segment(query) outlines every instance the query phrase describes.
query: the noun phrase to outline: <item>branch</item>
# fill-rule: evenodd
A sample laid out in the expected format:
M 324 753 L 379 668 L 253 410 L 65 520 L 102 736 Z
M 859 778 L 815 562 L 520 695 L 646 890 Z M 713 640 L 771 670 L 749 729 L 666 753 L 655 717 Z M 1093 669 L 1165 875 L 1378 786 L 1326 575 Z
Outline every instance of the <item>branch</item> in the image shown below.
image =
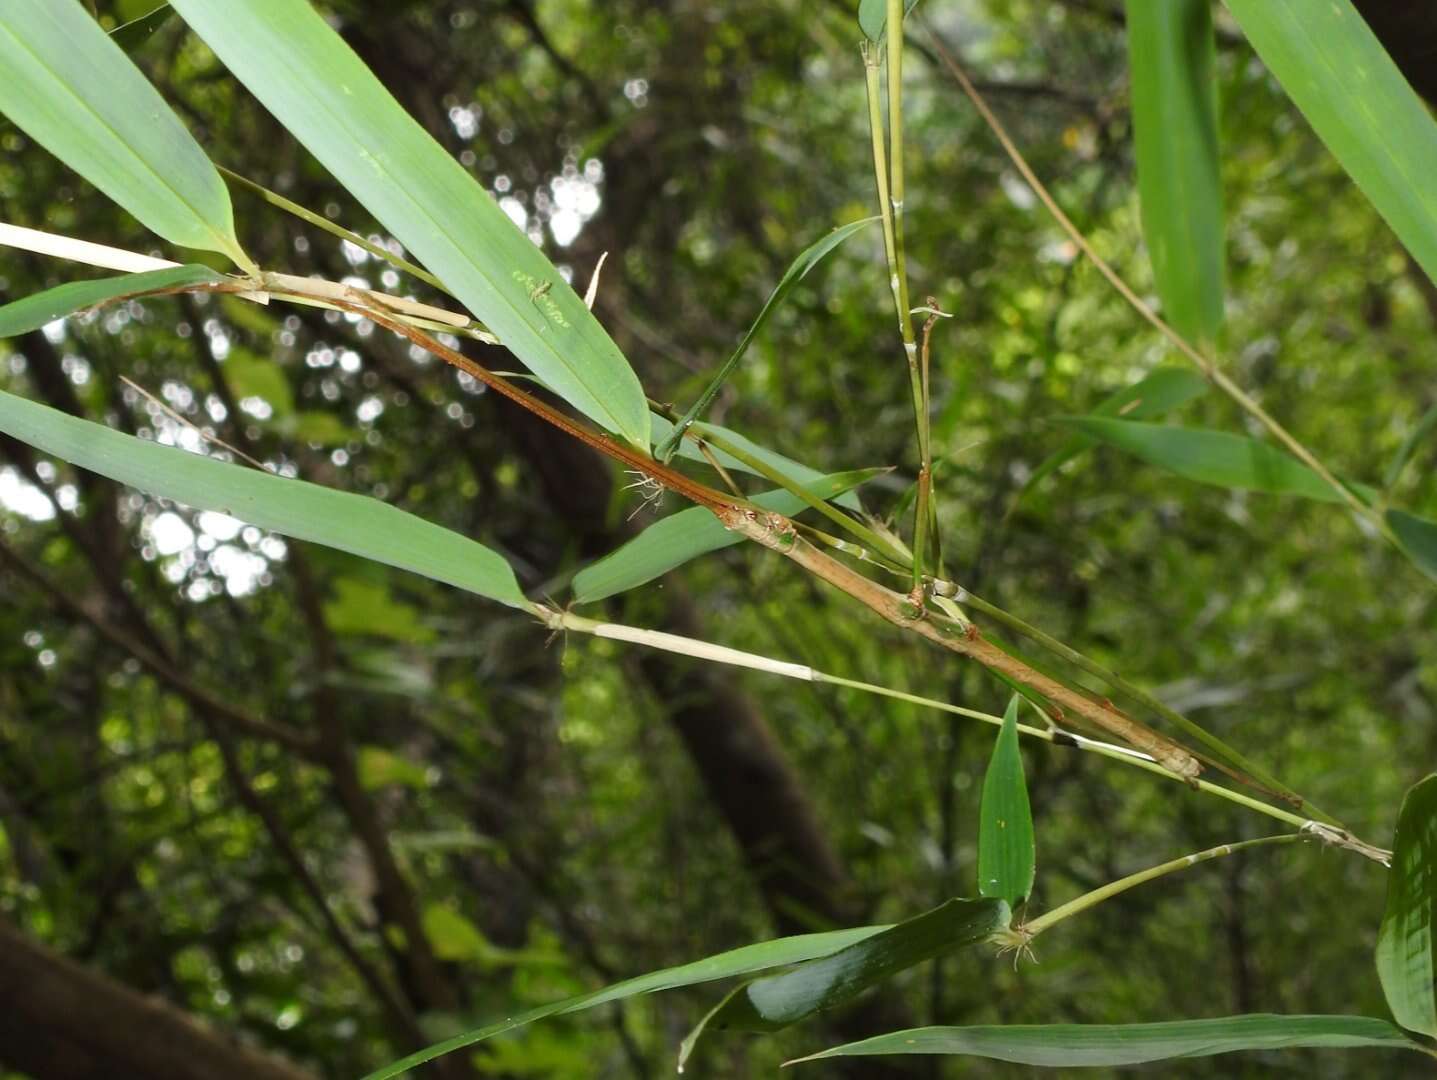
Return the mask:
M 347 960 L 380 1003 L 397 1035 L 409 1046 L 422 1046 L 427 1042 L 410 1007 L 363 956 L 336 915 L 322 888 L 311 872 L 293 838 L 272 807 L 259 795 L 245 774 L 231 732 L 222 724 L 197 709 L 201 721 L 217 744 L 229 780 L 240 803 L 260 821 L 275 848 L 315 907 L 333 944 Z
M 153 1077 L 169 1080 L 315 1080 L 313 1075 L 267 1054 L 238 1044 L 207 1028 L 173 1005 L 135 991 L 29 939 L 5 921 L 0 921 L 0 1056 L 7 1065 L 49 1080 L 87 1080 L 98 1076 Z
M 284 747 L 308 759 L 314 757 L 315 743 L 295 729 L 251 715 L 233 706 L 192 681 L 167 661 L 134 639 L 134 635 L 116 627 L 48 579 L 16 551 L 0 540 L 0 561 L 9 565 L 22 577 L 46 594 L 53 604 L 72 618 L 86 623 L 105 640 L 133 657 L 147 670 L 193 706 L 211 714 L 234 730 Z
M 930 36 L 943 63 L 985 121 L 1020 174 L 1069 238 L 1134 310 L 1198 368 L 1205 377 L 1242 409 L 1262 424 L 1278 442 L 1327 484 L 1356 515 L 1370 523 L 1388 542 L 1397 546 L 1395 538 L 1385 520 L 1332 474 L 1320 460 L 1207 356 L 1198 350 L 1154 311 L 1096 251 L 1063 211 L 1033 171 L 1001 123 L 938 35 L 930 29 Z

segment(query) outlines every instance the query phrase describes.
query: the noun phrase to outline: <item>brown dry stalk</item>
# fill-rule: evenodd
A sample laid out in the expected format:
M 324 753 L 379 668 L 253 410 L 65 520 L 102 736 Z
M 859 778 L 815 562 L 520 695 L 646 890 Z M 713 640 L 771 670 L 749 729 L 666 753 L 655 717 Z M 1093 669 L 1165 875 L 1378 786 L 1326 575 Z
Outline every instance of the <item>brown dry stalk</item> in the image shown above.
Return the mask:
M 779 513 L 734 507 L 713 510 L 726 527 L 789 558 L 816 576 L 840 589 L 895 625 L 911 631 L 1033 689 L 1057 705 L 1148 754 L 1171 771 L 1191 782 L 1203 772 L 1201 763 L 1183 747 L 1101 702 L 1096 702 L 1042 674 L 988 642 L 971 623 L 967 633 L 936 622 L 915 611 L 910 599 L 882 586 L 826 554 L 797 534 L 792 522 Z
M 488 386 L 578 440 L 692 501 L 717 513 L 721 509 L 735 509 L 751 506 L 748 502 L 720 492 L 656 461 L 651 457 L 608 434 L 593 431 L 457 351 L 445 346 L 429 335 L 376 307 L 361 290 L 351 289 L 352 299 L 327 298 L 328 303 L 366 318 L 396 333 Z
M 329 296 L 326 302 L 374 321 L 473 377 L 583 443 L 711 511 L 729 529 L 786 556 L 816 576 L 842 590 L 890 622 L 1031 688 L 1058 706 L 1148 754 L 1170 771 L 1192 783 L 1202 773 L 1202 764 L 1185 748 L 1117 711 L 1111 705 L 1091 699 L 1045 675 L 987 641 L 971 623 L 965 632 L 927 618 L 911 599 L 887 589 L 826 554 L 799 536 L 795 524 L 784 515 L 759 508 L 746 500 L 717 491 L 661 463 L 609 435 L 588 428 L 467 357 L 389 313 L 382 301 L 359 289 L 350 289 L 347 297 Z

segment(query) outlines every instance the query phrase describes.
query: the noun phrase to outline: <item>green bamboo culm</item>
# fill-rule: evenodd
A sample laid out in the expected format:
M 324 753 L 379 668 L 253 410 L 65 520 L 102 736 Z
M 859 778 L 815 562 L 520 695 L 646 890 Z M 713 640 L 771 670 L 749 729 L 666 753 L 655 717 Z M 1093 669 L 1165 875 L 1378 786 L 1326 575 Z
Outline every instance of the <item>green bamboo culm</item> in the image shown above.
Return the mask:
M 910 378 L 920 462 L 913 522 L 913 600 L 921 608 L 928 559 L 931 488 L 931 460 L 928 397 L 920 369 L 918 347 L 911 314 L 906 268 L 903 218 L 905 195 L 903 150 L 902 83 L 904 0 L 887 0 L 883 52 L 873 40 L 863 44 L 870 129 L 878 198 L 882 219 L 891 290 Z M 885 54 L 887 70 L 887 120 L 888 145 L 885 149 L 881 87 L 879 69 Z

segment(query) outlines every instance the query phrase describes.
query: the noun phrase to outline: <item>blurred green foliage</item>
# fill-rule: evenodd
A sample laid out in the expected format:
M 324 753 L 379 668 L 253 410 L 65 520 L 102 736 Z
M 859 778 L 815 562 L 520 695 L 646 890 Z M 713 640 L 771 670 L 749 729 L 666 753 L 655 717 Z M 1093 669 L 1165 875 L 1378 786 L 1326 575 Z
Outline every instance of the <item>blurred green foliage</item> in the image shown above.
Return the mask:
M 335 1077 L 355 1076 L 406 1051 L 249 804 L 200 709 L 94 624 L 177 658 L 185 681 L 311 736 L 330 709 L 456 999 L 420 1018 L 432 1038 L 617 979 L 774 935 L 775 923 L 671 716 L 678 711 L 628 645 L 573 636 L 552 641 L 525 617 L 419 579 L 271 537 L 117 489 L 0 440 L 0 541 L 54 586 L 53 591 L 0 560 L 0 914 L 57 949 Z M 959 580 L 1183 708 L 1373 842 L 1386 843 L 1404 789 L 1432 767 L 1437 694 L 1431 583 L 1332 506 L 1198 486 L 1101 447 L 1077 456 L 1014 503 L 1029 474 L 1071 437 L 1051 416 L 1084 412 L 1170 358 L 1158 340 L 1071 250 L 941 69 L 924 59 L 920 32 L 907 71 L 908 256 L 915 297 L 931 294 L 958 316 L 935 331 L 933 441 L 946 562 Z M 872 176 L 851 2 L 339 0 L 328 6 L 359 55 L 578 282 L 610 251 L 595 310 L 656 397 L 684 404 L 699 394 L 798 251 L 833 225 L 871 213 Z M 637 504 L 617 488 L 588 493 L 589 531 L 536 479 L 546 465 L 518 416 L 437 364 L 336 314 L 193 298 L 130 304 L 0 348 L 0 386 L 182 445 L 199 438 L 118 380 L 124 374 L 195 423 L 308 480 L 376 496 L 503 550 L 532 595 L 554 594 Z M 1229 271 L 1224 367 L 1341 476 L 1373 484 L 1436 397 L 1430 347 L 1437 293 L 1222 18 L 1217 52 Z M 1043 937 L 1036 966 L 970 952 L 904 974 L 881 996 L 907 1022 L 1128 1022 L 1253 1011 L 1385 1013 L 1371 958 L 1386 881 L 1371 863 L 1303 844 L 1235 857 L 1124 895 Z M 724 672 L 761 708 L 858 897 L 851 909 L 868 922 L 901 919 L 971 890 L 988 729 L 855 693 Z M 1104 256 L 1145 295 L 1153 292 L 1135 193 L 1123 29 L 1091 3 L 932 0 L 920 10 L 961 54 L 1054 193 Z M 707 415 L 824 472 L 891 463 L 901 471 L 863 489 L 870 509 L 889 512 L 917 465 L 878 232 L 848 242 L 776 312 Z M 679 591 L 700 601 L 703 637 L 841 674 L 1000 712 L 1007 690 L 817 587 L 768 554 L 741 545 L 608 605 L 612 620 L 663 626 Z M 1251 815 L 1068 750 L 1023 750 L 1041 857 L 1030 909 L 1040 912 L 1129 871 L 1269 828 Z M 133 54 L 215 159 L 368 235 L 373 224 L 172 19 Z M 328 769 L 263 739 L 238 739 L 237 768 L 278 817 L 361 956 L 408 987 L 365 850 Z M 660 1075 L 713 994 L 681 992 L 537 1025 L 479 1048 L 480 1076 Z M 0 204 L 5 220 L 142 251 L 156 241 L 12 127 L 0 127 Z M 240 241 L 264 266 L 396 287 L 388 271 L 236 191 Z M 745 1077 L 833 1041 L 812 1025 L 766 1039 L 714 1036 L 691 1071 Z M 82 269 L 7 250 L 0 262 L 0 300 L 87 275 Z M 1394 498 L 1417 513 L 1437 514 L 1433 443 L 1418 447 Z M 1255 434 L 1227 401 L 1209 393 L 1182 406 L 1181 423 Z M 1285 1054 L 1281 1066 L 1324 1077 L 1370 1076 L 1368 1058 Z M 1270 1075 L 1276 1061 L 1253 1057 L 1169 1065 L 1164 1075 Z M 151 5 L 97 4 L 115 22 Z

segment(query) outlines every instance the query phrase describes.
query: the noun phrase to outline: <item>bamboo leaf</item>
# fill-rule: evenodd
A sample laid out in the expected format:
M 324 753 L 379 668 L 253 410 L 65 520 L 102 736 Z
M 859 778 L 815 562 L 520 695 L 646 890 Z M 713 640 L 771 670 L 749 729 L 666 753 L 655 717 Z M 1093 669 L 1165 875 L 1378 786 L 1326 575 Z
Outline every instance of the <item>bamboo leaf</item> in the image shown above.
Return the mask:
M 422 575 L 520 609 L 530 609 L 508 564 L 496 552 L 463 536 L 374 499 L 238 466 L 130 436 L 0 391 L 0 431 L 67 462 L 147 492 L 198 508 L 221 512 L 296 539 L 307 540 Z
M 38 329 L 55 320 L 124 297 L 168 289 L 179 289 L 202 284 L 218 284 L 225 278 L 204 265 L 191 264 L 167 269 L 67 283 L 0 307 L 0 338 L 12 337 Z
M 850 929 L 782 938 L 721 953 L 695 962 L 642 975 L 595 991 L 546 1005 L 461 1034 L 418 1051 L 369 1074 L 361 1080 L 392 1080 L 418 1065 L 551 1016 L 576 1013 L 632 997 L 677 988 L 711 982 L 824 957 L 890 929 L 886 926 L 868 926 Z
M 754 338 L 793 288 L 827 255 L 856 233 L 882 219 L 873 216 L 838 227 L 800 253 L 785 272 L 736 348 L 695 402 L 658 446 L 655 456 L 662 462 L 669 461 L 683 436 L 690 426 L 707 408 L 746 352 Z
M 1385 912 L 1379 932 L 1375 958 L 1380 981 L 1393 1018 L 1405 1029 L 1437 1037 L 1437 1000 L 1434 996 L 1434 979 L 1437 975 L 1437 957 L 1434 953 L 1434 908 L 1437 904 L 1437 774 L 1427 776 L 1407 792 L 1401 808 L 1395 832 Z
M 1219 166 L 1216 86 L 1214 76 L 1214 39 L 1210 0 L 1126 0 L 1126 18 L 1135 144 L 1142 225 L 1166 319 L 1186 338 L 1208 354 L 1214 351 L 1223 315 L 1224 222 Z
M 1267 443 L 1224 432 L 1092 417 L 1059 417 L 1056 422 L 1122 450 L 1146 462 L 1195 481 L 1223 487 L 1301 497 L 1329 503 L 1342 501 L 1329 485 L 1300 462 Z M 1368 489 L 1355 485 L 1355 489 L 1366 498 L 1374 494 Z
M 1035 844 L 1033 823 L 1018 741 L 1017 720 L 1020 697 L 1015 694 L 1008 704 L 985 777 L 981 801 L 978 861 L 979 892 L 982 896 L 1000 899 L 1015 907 L 1028 899 L 1035 879 Z
M 1267 443 L 1223 432 L 1090 417 L 1058 417 L 1055 421 L 1126 452 L 1150 464 L 1195 481 L 1223 487 L 1299 497 L 1330 503 L 1341 501 L 1329 485 L 1300 462 Z M 1405 555 L 1425 574 L 1437 581 L 1437 524 L 1400 510 L 1388 510 L 1384 516 Z M 1369 505 L 1379 494 L 1367 485 L 1351 484 L 1351 490 Z
M 403 786 L 422 791 L 430 785 L 426 768 L 383 747 L 362 745 L 356 749 L 355 762 L 360 784 L 364 791 L 375 791 L 388 786 Z
M 826 474 L 758 444 L 736 431 L 719 425 L 697 422 L 691 426 L 691 433 L 719 436 L 743 452 L 790 478 L 801 487 L 821 481 Z M 710 445 L 710 452 L 725 469 L 745 472 L 754 475 L 762 475 L 750 466 L 724 451 Z M 685 439 L 679 445 L 675 455 L 707 465 L 709 461 L 692 439 Z M 655 412 L 651 417 L 654 444 L 658 446 L 673 429 L 673 423 Z M 834 500 L 840 505 L 856 511 L 861 510 L 861 504 L 852 492 L 841 495 Z
M 1007 904 L 998 899 L 952 899 L 934 909 L 823 958 L 815 960 L 783 974 L 765 977 L 739 987 L 712 1010 L 684 1041 L 679 1058 L 680 1072 L 705 1029 L 732 1029 L 763 1032 L 780 1030 L 820 1011 L 844 1003 L 870 987 L 921 962 L 983 941 L 1007 927 L 1012 914 Z
M 538 377 L 585 416 L 649 451 L 649 412 L 639 382 L 620 351 L 557 269 L 460 165 L 412 119 L 341 38 L 304 0 L 280 3 L 275 0 L 179 0 L 173 5 L 227 66 L 362 204 Z
M 233 347 L 223 362 L 224 376 L 236 398 L 241 400 L 252 397 L 263 399 L 273 410 L 273 419 L 281 425 L 292 419 L 295 409 L 294 397 L 285 370 L 279 365 L 242 347 Z
M 433 640 L 434 632 L 423 620 L 417 609 L 395 598 L 383 583 L 352 577 L 342 577 L 333 582 L 333 596 L 323 604 L 323 614 L 330 632 L 336 635 L 364 635 L 411 643 L 426 643 Z
M 1323 0 L 1317 3 L 1275 3 L 1270 0 L 1226 0 L 1227 6 L 1260 57 L 1327 146 L 1430 277 L 1437 281 L 1437 189 L 1431 181 L 1437 174 L 1437 124 L 1350 0 Z
M 699 556 L 743 542 L 742 536 L 725 528 L 711 512 L 702 507 L 691 507 L 655 522 L 636 537 L 575 575 L 572 585 L 577 603 L 591 603 L 642 585 Z M 831 475 L 803 487 L 820 498 L 830 499 L 865 482 L 885 470 L 869 469 Z M 755 497 L 752 501 L 768 509 L 789 515 L 798 513 L 806 506 L 797 496 L 778 489 Z
M 1209 385 L 1203 377 L 1187 368 L 1158 368 L 1137 382 L 1109 396 L 1092 409 L 1090 416 L 1120 417 L 1136 420 L 1159 416 L 1206 392 Z M 1096 443 L 1094 438 L 1084 435 L 1075 435 L 1037 467 L 1029 478 L 1020 497 L 1068 461 Z
M 1395 489 L 1415 451 L 1421 443 L 1437 426 L 1437 404 L 1428 409 L 1409 433 L 1393 458 L 1384 477 L 1384 488 L 1389 493 Z
M 421 917 L 424 932 L 438 958 L 448 962 L 488 961 L 502 954 L 501 950 L 487 940 L 480 929 L 463 914 L 444 903 L 434 902 L 424 907 Z
M 185 127 L 122 50 L 77 3 L 48 0 L 9 0 L 0 6 L 0 55 L 5 56 L 4 77 L 0 79 L 0 112 L 160 236 L 177 245 L 221 252 L 249 272 L 255 268 L 236 240 L 229 194 L 216 170 Z
M 1124 1025 L 1075 1024 L 950 1027 L 931 1027 L 894 1032 L 832 1048 L 788 1063 L 793 1064 L 830 1058 L 907 1054 L 968 1055 L 1033 1066 L 1065 1068 L 1132 1065 L 1178 1058 L 1197 1058 L 1238 1051 L 1302 1048 L 1337 1048 L 1422 1049 L 1386 1020 L 1361 1016 L 1252 1014 L 1222 1018 Z
M 858 12 L 858 20 L 860 28 L 868 39 L 876 43 L 882 40 L 886 32 L 887 10 L 887 0 L 860 0 Z M 919 0 L 906 0 L 905 18 Z
M 1386 522 L 1398 539 L 1403 550 L 1410 560 L 1428 576 L 1437 581 L 1437 524 L 1399 510 L 1388 510 L 1385 515 Z
M 317 411 L 306 411 L 287 416 L 276 410 L 275 430 L 283 437 L 322 447 L 343 446 L 353 440 L 362 437 L 362 433 L 347 425 L 334 414 Z

